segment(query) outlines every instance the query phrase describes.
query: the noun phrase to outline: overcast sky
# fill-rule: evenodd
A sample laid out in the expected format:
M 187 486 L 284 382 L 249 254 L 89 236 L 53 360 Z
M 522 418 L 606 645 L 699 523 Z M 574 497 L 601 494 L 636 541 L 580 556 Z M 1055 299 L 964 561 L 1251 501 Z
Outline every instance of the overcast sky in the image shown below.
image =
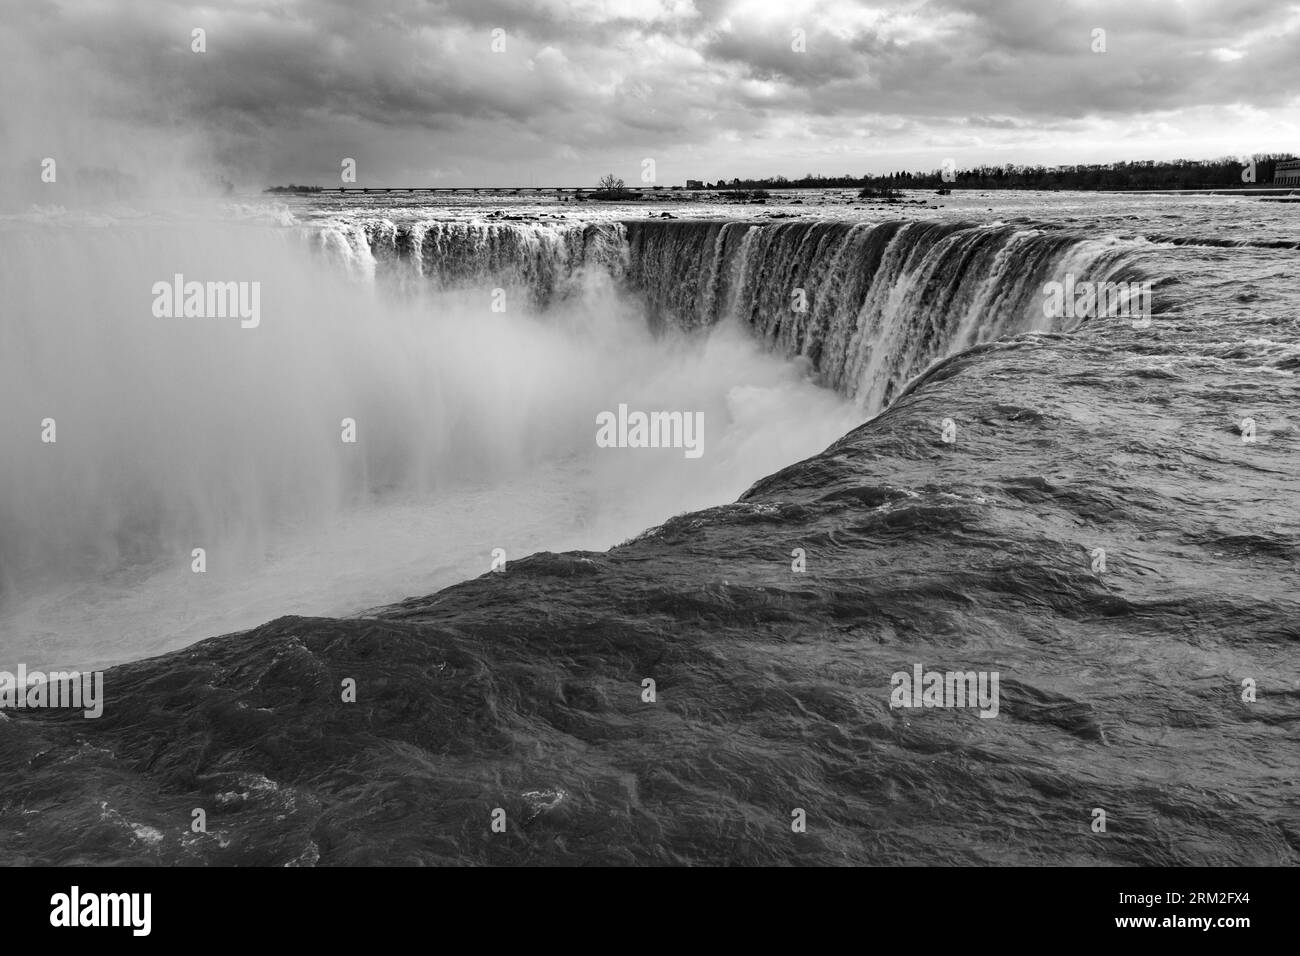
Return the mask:
M 6 4 L 0 35 L 5 150 L 22 163 L 56 154 L 64 168 L 160 169 L 182 163 L 203 165 L 247 188 L 291 182 L 338 185 L 341 159 L 356 158 L 359 185 L 587 185 L 609 170 L 640 183 L 643 159 L 653 158 L 658 183 L 780 174 L 877 172 L 1003 162 L 1057 163 L 1300 151 L 1300 4 L 1254 0 L 953 0 L 876 4 L 829 0 L 319 0 L 191 4 L 152 0 L 16 0 Z M 206 30 L 206 53 L 191 52 L 194 28 Z M 504 52 L 492 51 L 494 29 L 504 31 Z

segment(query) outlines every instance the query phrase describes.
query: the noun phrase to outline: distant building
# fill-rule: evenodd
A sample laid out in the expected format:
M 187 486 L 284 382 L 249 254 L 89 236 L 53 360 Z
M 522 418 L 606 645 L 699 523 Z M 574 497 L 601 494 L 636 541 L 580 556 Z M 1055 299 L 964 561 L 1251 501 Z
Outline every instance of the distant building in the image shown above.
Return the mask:
M 705 187 L 703 181 L 695 180 L 686 180 L 686 189 L 704 189 Z
M 1276 163 L 1274 170 L 1273 185 L 1286 186 L 1300 186 L 1300 160 L 1289 160 Z

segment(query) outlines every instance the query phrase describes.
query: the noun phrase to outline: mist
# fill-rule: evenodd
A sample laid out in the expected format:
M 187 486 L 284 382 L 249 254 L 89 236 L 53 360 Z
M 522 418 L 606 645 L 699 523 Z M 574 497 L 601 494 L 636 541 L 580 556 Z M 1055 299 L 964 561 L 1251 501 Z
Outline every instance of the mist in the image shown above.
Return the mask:
M 9 315 L 0 332 L 0 511 L 0 653 L 35 664 L 86 665 L 154 653 L 285 613 L 342 615 L 487 572 L 497 547 L 513 560 L 537 549 L 607 548 L 679 512 L 731 501 L 756 479 L 824 447 L 863 419 L 853 404 L 808 382 L 803 366 L 764 353 L 747 333 L 725 324 L 706 336 L 652 335 L 640 306 L 599 269 L 577 277 L 576 293 L 540 313 L 511 289 L 505 312 L 493 312 L 487 289 L 438 292 L 359 277 L 313 248 L 302 230 L 258 219 L 120 218 L 61 212 L 3 222 L 7 254 L 0 262 Z M 634 409 L 703 413 L 705 454 L 698 461 L 673 448 L 597 448 L 596 417 L 622 403 Z M 156 314 L 155 286 L 179 274 L 188 282 L 258 283 L 260 317 L 255 328 L 238 318 Z M 203 571 L 195 571 L 195 549 L 203 549 Z

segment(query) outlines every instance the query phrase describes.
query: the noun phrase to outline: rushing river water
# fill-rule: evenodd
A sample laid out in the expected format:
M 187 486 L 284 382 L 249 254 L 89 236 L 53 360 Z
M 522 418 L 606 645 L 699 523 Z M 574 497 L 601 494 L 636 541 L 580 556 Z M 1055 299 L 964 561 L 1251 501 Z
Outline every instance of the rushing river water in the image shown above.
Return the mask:
M 457 199 L 405 206 L 381 196 L 228 207 L 219 219 L 42 212 L 5 221 L 0 336 L 0 652 L 33 668 L 132 661 L 214 635 L 272 623 L 107 672 L 105 716 L 93 721 L 33 710 L 0 724 L 7 764 L 0 828 L 31 862 L 1293 863 L 1300 861 L 1297 444 L 1300 232 L 1294 205 L 1222 197 L 966 194 L 885 208 L 826 192 L 744 207 L 675 202 L 603 207 L 508 199 L 492 209 Z M 178 273 L 193 279 L 261 282 L 261 322 L 153 316 L 149 289 Z M 595 418 L 620 406 L 704 413 L 704 452 L 596 447 Z M 999 675 L 997 718 L 962 708 L 897 707 L 895 675 L 919 669 Z M 1048 316 L 1044 288 L 1069 282 L 1147 284 L 1151 316 Z M 515 825 L 494 840 L 488 815 L 500 806 Z M 209 834 L 189 832 L 194 806 L 210 808 Z M 344 679 L 357 681 L 357 703 L 339 703 Z M 359 441 L 340 441 L 343 419 L 355 421 Z M 57 421 L 57 442 L 41 442 L 44 419 Z

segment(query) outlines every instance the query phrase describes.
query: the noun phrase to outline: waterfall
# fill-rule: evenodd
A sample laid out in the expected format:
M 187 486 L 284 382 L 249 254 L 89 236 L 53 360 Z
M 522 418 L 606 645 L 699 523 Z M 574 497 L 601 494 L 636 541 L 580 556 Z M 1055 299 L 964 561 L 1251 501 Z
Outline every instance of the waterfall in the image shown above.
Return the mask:
M 1045 316 L 1043 285 L 1067 275 L 1094 282 L 1129 281 L 1132 243 L 1060 230 L 953 222 L 794 222 L 638 221 L 594 224 L 438 221 L 400 225 L 375 219 L 345 227 L 331 226 L 318 233 L 320 247 L 337 255 L 354 273 L 400 285 L 414 281 L 442 289 L 493 286 L 525 291 L 530 307 L 542 309 L 575 293 L 584 269 L 608 271 L 643 303 L 651 326 L 705 331 L 724 321 L 736 321 L 779 356 L 806 359 L 819 383 L 849 397 L 870 413 L 885 408 L 906 384 L 934 362 L 978 344 L 1023 332 L 1059 330 L 1063 321 Z
M 423 221 L 398 225 L 387 219 L 370 219 L 359 223 L 333 224 L 308 232 L 320 251 L 336 260 L 356 277 L 388 283 L 398 288 L 412 284 L 441 291 L 468 288 L 498 287 L 526 293 L 528 307 L 540 310 L 579 292 L 579 279 L 584 268 L 594 267 L 618 277 L 625 271 L 626 233 L 620 224 L 522 224 L 507 222 Z
M 856 224 L 832 222 L 749 223 L 745 222 L 630 222 L 626 227 L 629 248 L 627 282 L 641 293 L 655 323 L 691 329 L 710 327 L 727 318 L 738 321 L 778 354 L 807 358 L 821 383 L 851 397 L 870 412 L 884 407 L 909 380 L 939 359 L 984 342 L 1022 332 L 1054 329 L 1061 321 L 1044 317 L 1042 285 L 1067 273 L 1094 281 L 1116 281 L 1126 274 L 1129 245 L 1113 239 L 1091 239 L 1067 232 L 943 222 Z

